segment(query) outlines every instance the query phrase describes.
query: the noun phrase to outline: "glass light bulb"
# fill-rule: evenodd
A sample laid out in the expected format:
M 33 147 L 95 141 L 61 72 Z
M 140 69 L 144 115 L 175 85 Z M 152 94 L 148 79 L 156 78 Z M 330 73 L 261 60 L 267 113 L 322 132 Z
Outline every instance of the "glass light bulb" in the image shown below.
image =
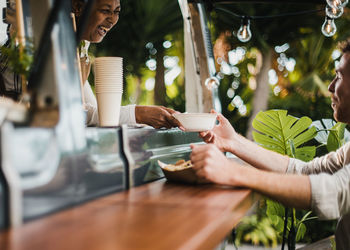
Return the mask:
M 205 80 L 205 85 L 209 91 L 210 90 L 215 89 L 219 87 L 220 83 L 219 79 L 217 77 L 213 76 L 208 78 Z
M 321 30 L 324 36 L 325 35 L 326 37 L 330 37 L 332 36 L 336 33 L 337 29 L 333 19 L 332 19 L 328 17 L 326 17 L 325 21 L 322 26 Z
M 348 0 L 327 0 L 328 5 L 335 8 L 345 7 L 348 4 Z
M 251 39 L 252 35 L 250 28 L 250 20 L 248 18 L 244 18 L 243 17 L 241 26 L 237 32 L 237 38 L 242 42 L 247 42 Z
M 326 15 L 331 18 L 335 19 L 340 17 L 343 13 L 344 11 L 343 7 L 337 8 L 327 5 L 326 8 Z

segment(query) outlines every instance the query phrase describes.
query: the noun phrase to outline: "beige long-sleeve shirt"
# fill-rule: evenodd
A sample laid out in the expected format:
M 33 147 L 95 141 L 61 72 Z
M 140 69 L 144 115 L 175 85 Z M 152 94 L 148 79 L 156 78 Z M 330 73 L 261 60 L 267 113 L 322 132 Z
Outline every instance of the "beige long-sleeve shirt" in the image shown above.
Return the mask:
M 335 219 L 340 218 L 340 220 L 337 227 L 336 236 L 337 249 L 350 249 L 350 142 L 349 142 L 335 152 L 332 152 L 322 157 L 313 160 L 309 162 L 305 162 L 295 159 L 290 159 L 287 171 L 287 173 L 309 175 L 311 186 L 311 202 L 312 210 L 317 213 L 320 219 Z

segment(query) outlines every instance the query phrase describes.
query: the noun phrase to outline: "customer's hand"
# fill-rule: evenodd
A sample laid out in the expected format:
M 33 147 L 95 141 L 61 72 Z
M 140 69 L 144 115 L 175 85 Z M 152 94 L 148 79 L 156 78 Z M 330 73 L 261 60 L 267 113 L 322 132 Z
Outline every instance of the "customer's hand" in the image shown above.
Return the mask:
M 179 122 L 171 115 L 174 113 L 178 113 L 178 112 L 172 109 L 161 106 L 140 106 L 136 105 L 135 110 L 136 122 L 142 124 L 146 124 L 151 126 L 155 128 L 163 128 L 161 127 L 169 128 L 176 127 L 180 126 Z
M 234 171 L 236 168 L 240 168 L 240 166 L 233 162 L 229 161 L 221 151 L 214 145 L 210 144 L 204 145 L 191 145 L 192 151 L 190 158 L 197 176 L 205 180 L 216 183 L 226 185 L 230 185 L 237 186 L 238 184 L 235 180 L 235 175 Z
M 208 131 L 200 132 L 199 134 L 203 139 L 206 143 L 210 143 L 214 144 L 222 151 L 226 152 L 230 151 L 230 149 L 231 145 L 236 137 L 237 134 L 233 127 L 232 127 L 230 123 L 223 115 L 212 110 L 211 113 L 213 113 L 217 114 L 217 119 L 219 122 L 219 124 L 215 126 L 212 130 Z

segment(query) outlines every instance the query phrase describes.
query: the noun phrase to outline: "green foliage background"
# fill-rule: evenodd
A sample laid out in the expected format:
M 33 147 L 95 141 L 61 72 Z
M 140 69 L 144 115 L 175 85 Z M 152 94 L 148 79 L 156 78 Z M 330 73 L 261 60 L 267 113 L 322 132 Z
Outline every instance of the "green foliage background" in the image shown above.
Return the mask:
M 332 118 L 332 111 L 327 87 L 335 73 L 335 63 L 339 58 L 332 59 L 331 55 L 336 48 L 338 42 L 350 36 L 350 20 L 349 9 L 346 8 L 343 16 L 335 21 L 338 30 L 335 36 L 328 38 L 324 37 L 321 32 L 321 26 L 324 20 L 324 5 L 273 3 L 267 4 L 245 3 L 235 4 L 215 5 L 213 9 L 207 11 L 212 38 L 214 45 L 221 34 L 226 34 L 224 41 L 228 46 L 230 50 L 240 47 L 246 51 L 245 57 L 235 65 L 239 70 L 239 77 L 232 74 L 223 76 L 219 90 L 220 99 L 222 104 L 222 111 L 239 133 L 245 134 L 248 126 L 248 122 L 252 107 L 252 102 L 254 91 L 249 84 L 249 80 L 254 76 L 248 68 L 256 65 L 257 53 L 264 53 L 270 49 L 288 43 L 289 47 L 283 54 L 288 58 L 294 58 L 296 63 L 294 70 L 290 72 L 285 69 L 279 71 L 277 61 L 281 54 L 274 51 L 272 67 L 277 73 L 278 83 L 272 87 L 268 104 L 268 109 L 286 109 L 290 115 L 297 117 L 307 116 L 312 120 L 319 120 L 325 118 Z M 156 58 L 157 53 L 164 52 L 164 56 L 177 56 L 182 71 L 171 86 L 166 86 L 165 105 L 181 112 L 185 112 L 183 23 L 178 1 L 172 0 L 121 0 L 122 9 L 119 23 L 107 36 L 102 43 L 91 46 L 92 52 L 96 55 L 120 56 L 124 58 L 125 88 L 123 99 L 123 104 L 133 103 L 150 105 L 154 104 L 154 92 L 146 90 L 145 83 L 148 78 L 155 76 L 156 71 L 149 69 L 146 65 L 147 60 Z M 215 7 L 222 7 L 241 15 L 274 15 L 289 12 L 320 9 L 319 12 L 302 16 L 291 16 L 286 18 L 272 19 L 261 19 L 252 21 L 251 25 L 253 37 L 250 42 L 243 44 L 238 41 L 232 31 L 238 29 L 240 25 L 240 20 L 220 11 Z M 304 240 L 310 242 L 327 236 L 334 231 L 334 222 L 308 221 L 307 230 Z M 235 96 L 240 96 L 247 108 L 247 113 L 242 115 L 232 103 L 232 98 L 228 97 L 227 92 L 232 86 L 233 81 L 240 82 L 235 91 Z M 171 41 L 171 48 L 165 49 L 162 45 L 164 41 Z M 274 94 L 273 90 L 277 85 L 281 90 L 278 94 Z M 141 94 L 137 100 L 132 98 L 138 90 Z M 145 46 L 150 43 L 157 50 L 152 50 Z M 317 149 L 318 155 L 327 151 Z M 221 65 L 217 65 L 218 71 Z

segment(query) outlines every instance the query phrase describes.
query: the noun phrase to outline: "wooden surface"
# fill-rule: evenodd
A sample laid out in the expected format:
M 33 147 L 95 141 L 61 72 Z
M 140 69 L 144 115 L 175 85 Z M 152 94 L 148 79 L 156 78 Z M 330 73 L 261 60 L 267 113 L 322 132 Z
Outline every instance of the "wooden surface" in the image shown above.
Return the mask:
M 182 249 L 186 250 L 193 249 L 212 249 L 217 246 L 246 213 L 256 199 L 251 191 L 211 185 L 203 185 L 193 186 L 168 183 L 161 180 L 120 193 L 111 195 L 58 213 L 26 224 L 19 228 L 1 232 L 0 237 L 0 250 L 26 249 L 65 250 L 72 249 L 77 250 L 81 249 L 88 250 L 96 249 L 100 250 L 117 249 Z

